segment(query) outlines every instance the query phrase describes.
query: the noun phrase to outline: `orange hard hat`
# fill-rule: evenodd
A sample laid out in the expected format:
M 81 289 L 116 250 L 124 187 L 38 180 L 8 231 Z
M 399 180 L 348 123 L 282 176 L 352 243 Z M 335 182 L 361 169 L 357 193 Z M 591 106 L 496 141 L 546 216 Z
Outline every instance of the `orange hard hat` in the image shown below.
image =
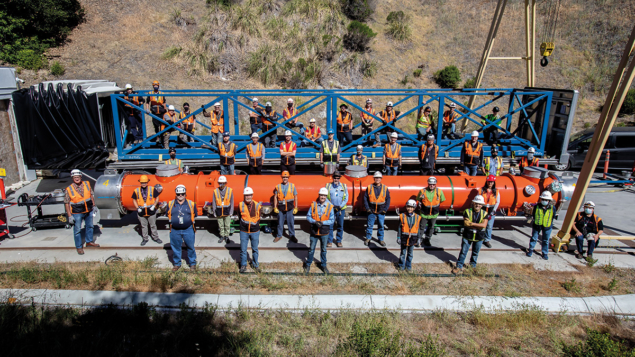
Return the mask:
M 494 175 L 490 175 L 492 174 L 488 175 L 486 181 L 488 181 L 495 182 L 496 180 L 496 176 Z
M 149 179 L 147 175 L 142 175 L 139 180 L 140 183 L 145 183 L 149 182 Z
M 159 81 L 158 80 L 154 80 L 152 83 L 153 87 L 155 85 L 159 85 Z
M 287 171 L 283 171 L 281 176 L 284 178 L 285 177 L 289 178 L 290 176 L 289 172 Z

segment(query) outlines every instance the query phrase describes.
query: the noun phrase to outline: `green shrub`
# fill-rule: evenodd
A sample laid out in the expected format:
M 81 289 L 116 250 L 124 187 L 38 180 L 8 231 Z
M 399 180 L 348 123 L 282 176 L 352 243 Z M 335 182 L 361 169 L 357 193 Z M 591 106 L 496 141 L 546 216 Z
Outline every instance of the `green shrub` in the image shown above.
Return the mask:
M 364 58 L 361 60 L 360 67 L 360 71 L 363 75 L 363 76 L 367 78 L 371 78 L 374 77 L 377 72 L 377 63 L 371 59 Z
M 166 60 L 168 60 L 176 57 L 181 53 L 182 49 L 182 47 L 176 46 L 171 46 L 167 50 L 166 49 L 162 55 L 162 58 Z
M 410 38 L 411 34 L 411 29 L 409 23 L 410 17 L 402 11 L 394 11 L 389 13 L 387 17 L 387 21 L 389 25 L 387 33 L 395 39 L 400 41 L 404 41 Z
M 476 79 L 473 77 L 466 80 L 463 86 L 465 88 L 475 88 L 476 86 Z
M 635 89 L 630 89 L 627 93 L 627 94 L 623 103 L 620 109 L 619 113 L 623 115 L 630 115 L 635 114 Z
M 359 21 L 365 21 L 371 16 L 373 12 L 373 8 L 368 0 L 342 0 L 342 11 L 349 19 Z
M 422 69 L 419 68 L 414 71 L 413 72 L 413 76 L 417 78 L 419 78 L 420 77 L 422 73 Z
M 368 26 L 358 21 L 352 21 L 347 28 L 347 32 L 344 36 L 343 40 L 345 48 L 351 51 L 363 52 L 367 50 L 370 42 L 377 34 Z
M 455 66 L 451 65 L 452 66 L 447 66 L 443 69 L 438 71 L 434 74 L 434 78 L 436 82 L 440 87 L 445 88 L 457 88 L 459 83 L 461 82 L 461 78 L 459 69 Z
M 50 73 L 55 76 L 60 76 L 64 74 L 65 72 L 65 67 L 62 65 L 57 61 L 53 62 L 53 63 L 50 68 Z
M 586 340 L 576 345 L 570 345 L 563 344 L 563 355 L 566 357 L 635 357 L 635 350 L 629 348 L 622 342 L 613 340 L 608 333 L 604 334 L 595 330 L 588 329 Z
M 26 69 L 29 69 L 37 71 L 38 70 L 46 67 L 47 63 L 46 59 L 43 54 L 34 50 L 29 49 L 25 49 L 17 52 L 14 59 L 13 63 L 14 63 Z

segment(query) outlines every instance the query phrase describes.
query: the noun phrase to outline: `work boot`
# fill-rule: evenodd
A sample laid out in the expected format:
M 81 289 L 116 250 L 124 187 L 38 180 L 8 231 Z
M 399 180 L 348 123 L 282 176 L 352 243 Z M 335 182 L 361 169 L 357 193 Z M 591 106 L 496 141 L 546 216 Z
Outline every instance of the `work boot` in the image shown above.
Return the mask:
M 81 248 L 77 249 L 78 256 L 79 255 L 84 255 L 84 251 L 83 248 Z
M 97 248 L 101 246 L 100 245 L 93 242 L 89 242 L 91 243 L 86 243 L 86 247 L 93 247 Z
M 430 238 L 425 238 L 427 239 L 424 239 L 423 243 L 424 245 L 429 247 L 430 245 L 431 247 L 431 243 Z
M 365 246 L 369 246 L 370 242 L 370 239 L 366 239 L 364 242 L 364 244 Z
M 343 245 L 340 241 L 339 243 L 336 243 L 337 247 L 341 248 L 342 246 L 343 248 Z
M 251 263 L 251 268 L 257 273 L 261 273 L 261 269 L 257 266 L 255 266 L 252 264 Z
M 327 248 L 330 248 L 334 245 L 332 243 L 327 243 Z
M 218 239 L 218 243 L 223 243 L 225 241 L 225 237 L 221 237 Z
M 192 264 L 194 265 L 190 265 L 190 270 L 192 271 L 196 271 L 197 269 L 197 268 L 196 264 Z
M 381 240 L 383 241 L 379 241 L 379 244 L 383 247 L 387 246 L 386 245 L 385 241 Z
M 543 260 L 548 260 L 548 255 L 542 255 Z
M 420 240 L 417 240 L 414 245 L 416 247 L 420 247 L 421 245 Z
M 242 273 L 246 273 L 247 267 L 245 266 L 241 266 L 239 272 L 239 273 L 244 274 Z
M 491 244 L 489 242 L 485 242 L 482 244 L 488 248 L 492 248 Z
M 182 267 L 178 266 L 173 266 L 172 271 L 172 272 L 176 272 Z
M 298 239 L 294 236 L 293 235 L 290 239 L 290 241 L 294 243 L 298 243 Z
M 531 258 L 532 256 L 532 251 L 528 251 L 527 253 L 526 251 L 526 256 Z
M 328 275 L 330 273 L 326 265 L 322 265 L 324 266 L 321 266 L 321 268 L 325 275 Z
M 157 238 L 158 239 L 154 239 L 152 240 L 158 244 L 162 244 L 163 242 L 162 240 Z
M 282 239 L 282 237 L 277 237 L 272 241 L 275 243 L 276 243 Z
M 311 273 L 310 272 L 310 265 L 306 265 L 306 263 L 303 268 L 304 269 L 304 273 L 307 274 Z
M 144 246 L 148 243 L 148 239 L 143 239 L 140 245 L 143 246 Z
M 576 251 L 575 253 L 575 257 L 578 259 L 583 259 L 583 257 L 580 253 Z
M 462 271 L 462 269 L 457 267 L 455 267 L 451 272 L 453 273 L 451 274 L 457 275 L 461 273 Z

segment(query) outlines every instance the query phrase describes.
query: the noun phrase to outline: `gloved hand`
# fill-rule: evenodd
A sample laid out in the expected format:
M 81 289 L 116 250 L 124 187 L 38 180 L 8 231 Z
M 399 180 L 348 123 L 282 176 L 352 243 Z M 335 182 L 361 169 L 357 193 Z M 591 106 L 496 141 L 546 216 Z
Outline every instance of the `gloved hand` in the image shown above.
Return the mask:
M 153 204 L 150 208 L 150 211 L 153 212 L 155 211 L 155 207 Z
M 325 168 L 324 167 L 324 163 L 321 163 L 320 166 L 321 169 Z
M 298 212 L 298 208 L 297 207 L 293 209 L 293 214 L 297 214 Z
M 277 208 L 278 207 L 274 208 L 274 213 L 278 214 L 279 213 L 279 209 Z
M 92 209 L 93 214 L 94 213 L 97 213 L 99 209 L 98 208 L 95 204 Z
M 381 210 L 379 213 L 379 214 L 384 215 L 387 213 L 385 210 Z
M 73 224 L 75 223 L 75 220 L 73 216 L 72 215 L 68 217 L 68 223 L 72 225 Z
M 397 240 L 397 244 L 401 245 L 401 240 L 399 237 Z
M 337 214 L 337 212 L 341 211 L 341 207 L 337 206 L 334 206 L 334 210 Z
M 322 227 L 323 224 L 320 222 L 316 222 L 315 224 L 318 228 Z
M 143 212 L 143 208 L 139 207 L 138 210 L 139 213 L 142 213 Z
M 161 193 L 163 189 L 162 186 L 163 185 L 158 184 L 154 187 L 157 191 L 157 192 Z

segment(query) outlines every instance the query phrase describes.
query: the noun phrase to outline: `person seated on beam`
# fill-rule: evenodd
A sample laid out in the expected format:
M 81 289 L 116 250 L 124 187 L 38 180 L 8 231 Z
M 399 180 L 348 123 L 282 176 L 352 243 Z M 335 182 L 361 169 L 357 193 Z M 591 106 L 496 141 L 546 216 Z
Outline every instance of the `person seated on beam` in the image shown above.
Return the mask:
M 460 115 L 455 111 L 456 105 L 453 101 L 449 106 L 449 110 L 445 111 L 443 115 L 442 138 L 445 139 L 447 138 L 454 139 L 456 138 L 455 129 L 456 131 L 456 123 Z
M 393 109 L 393 104 L 390 100 L 389 102 L 387 102 L 385 110 L 381 111 L 378 116 L 379 116 L 383 119 L 384 125 L 388 124 L 398 118 L 401 112 Z M 388 140 L 390 141 L 390 137 L 393 132 L 393 128 L 386 128 L 381 131 L 388 136 Z M 377 147 L 378 145 L 372 146 Z
M 265 106 L 265 110 L 262 112 L 263 120 L 263 132 L 266 132 L 270 130 L 275 128 L 274 122 L 278 122 L 278 117 L 276 111 L 272 109 L 272 104 L 268 101 Z M 277 133 L 277 129 L 271 132 L 264 137 L 264 143 L 265 147 L 272 148 L 276 148 Z
M 287 108 L 284 109 L 282 114 L 285 121 L 297 115 L 299 112 L 294 105 L 294 100 L 290 97 L 287 102 Z M 291 130 L 295 128 L 300 128 L 300 134 L 303 135 L 305 130 L 303 124 L 298 121 L 300 117 L 295 117 L 294 119 L 287 122 L 283 125 Z
M 316 124 L 316 120 L 312 117 L 309 122 L 309 126 L 304 132 L 306 140 L 302 140 L 302 147 L 306 147 L 313 146 L 308 142 L 311 141 L 321 145 L 323 140 L 320 128 Z
M 375 119 L 370 115 L 366 113 L 360 111 L 361 123 L 361 128 L 362 136 L 367 135 L 373 131 L 373 126 Z M 377 114 L 375 110 L 372 106 L 372 99 L 368 98 L 366 101 L 366 105 L 364 108 L 365 111 L 373 115 Z M 375 145 L 374 147 L 379 147 L 381 143 L 380 138 L 380 132 L 378 131 L 374 133 Z M 367 142 L 370 143 L 371 139 L 370 137 L 367 137 Z
M 483 129 L 484 141 L 491 145 L 497 145 L 501 137 L 499 130 L 496 126 L 490 126 L 485 129 Z M 492 124 L 499 126 L 501 125 L 503 119 L 501 119 L 499 115 L 500 109 L 496 105 L 492 110 L 492 114 L 487 114 L 481 122 L 484 127 L 487 125 Z

